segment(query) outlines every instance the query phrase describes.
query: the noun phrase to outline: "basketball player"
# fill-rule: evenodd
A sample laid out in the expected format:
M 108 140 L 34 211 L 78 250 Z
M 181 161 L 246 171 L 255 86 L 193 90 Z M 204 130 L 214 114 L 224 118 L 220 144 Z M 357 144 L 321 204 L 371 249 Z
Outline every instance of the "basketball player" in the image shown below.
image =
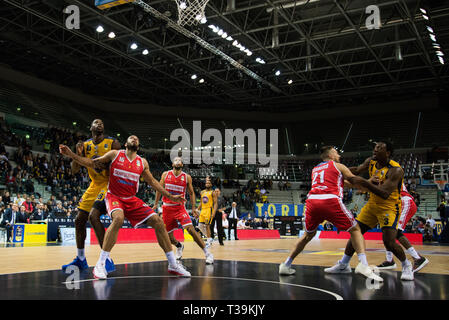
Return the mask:
M 88 167 L 88 171 L 91 182 L 80 201 L 78 207 L 79 211 L 75 220 L 76 239 L 77 247 L 77 255 L 71 263 L 62 266 L 62 270 L 65 271 L 67 267 L 72 265 L 76 266 L 81 270 L 89 268 L 85 255 L 86 224 L 88 219 L 93 227 L 101 247 L 105 231 L 98 214 L 90 215 L 91 209 L 95 214 L 97 210 L 93 209 L 94 202 L 103 200 L 107 190 L 108 180 L 108 172 L 105 170 L 100 170 Z M 121 148 L 120 144 L 116 139 L 109 137 L 105 137 L 104 132 L 104 123 L 101 119 L 96 119 L 92 122 L 90 130 L 92 134 L 92 138 L 84 142 L 79 142 L 76 147 L 76 151 L 78 155 L 93 159 L 103 156 L 110 150 L 117 150 Z M 71 162 L 72 175 L 78 173 L 81 167 L 75 160 Z M 112 259 L 109 259 L 106 264 L 108 272 L 114 271 L 115 269 Z
M 201 192 L 201 201 L 198 210 L 200 212 L 199 219 L 199 225 L 198 227 L 203 234 L 207 237 L 206 247 L 209 248 L 212 244 L 213 240 L 211 237 L 211 233 L 210 226 L 212 219 L 213 219 L 218 208 L 218 195 L 212 188 L 212 182 L 210 177 L 207 177 L 205 185 L 206 189 Z
M 368 170 L 372 183 L 378 183 L 380 187 L 381 193 L 376 193 L 369 189 L 370 193 L 370 197 L 367 203 L 362 209 L 356 220 L 360 226 L 362 234 L 375 227 L 378 223 L 382 231 L 384 244 L 387 250 L 393 253 L 402 263 L 402 271 L 401 280 L 413 280 L 414 278 L 412 265 L 406 256 L 402 248 L 396 242 L 398 223 L 401 210 L 401 201 L 400 194 L 403 182 L 404 172 L 400 165 L 390 158 L 393 152 L 393 147 L 391 143 L 387 142 L 377 142 L 374 148 L 372 157 L 366 159 L 364 163 L 357 167 L 351 167 L 350 169 L 353 174 L 358 175 Z M 345 273 L 350 272 L 349 262 L 355 250 L 350 240 L 348 241 L 343 258 L 334 266 L 324 270 L 328 273 Z
M 178 221 L 183 228 L 187 230 L 199 247 L 205 252 L 206 264 L 213 264 L 213 256 L 209 251 L 201 237 L 196 231 L 188 214 L 184 205 L 173 201 L 164 196 L 163 199 L 162 214 L 164 223 L 170 238 L 171 243 L 176 247 L 176 258 L 181 260 L 184 245 L 175 238 L 174 234 L 174 230 L 178 228 Z M 174 195 L 181 195 L 184 199 L 186 191 L 188 191 L 192 208 L 192 212 L 196 212 L 196 203 L 195 194 L 193 188 L 191 176 L 184 172 L 183 171 L 183 163 L 181 157 L 175 157 L 173 163 L 173 170 L 167 171 L 162 174 L 160 184 L 170 193 Z M 153 210 L 157 212 L 159 201 L 162 195 L 157 191 Z
M 140 224 L 145 223 L 155 229 L 157 238 L 160 246 L 164 251 L 167 257 L 169 263 L 168 272 L 179 276 L 190 277 L 190 273 L 184 269 L 182 265 L 177 263 L 172 248 L 169 237 L 162 220 L 152 209 L 140 199 L 136 197 L 139 186 L 140 177 L 142 176 L 146 182 L 163 195 L 174 202 L 182 202 L 186 200 L 180 195 L 173 195 L 166 191 L 151 174 L 147 160 L 140 157 L 137 153 L 139 146 L 139 139 L 135 136 L 130 136 L 125 144 L 126 150 L 114 150 L 110 151 L 100 158 L 92 159 L 80 156 L 74 153 L 66 146 L 60 144 L 60 153 L 73 159 L 82 165 L 91 168 L 103 169 L 109 165 L 109 180 L 108 189 L 105 199 L 108 215 L 112 217 L 112 223 L 106 231 L 101 252 L 100 257 L 93 271 L 94 277 L 98 279 L 106 279 L 108 273 L 105 266 L 106 262 L 117 239 L 118 233 L 123 224 L 125 217 L 136 229 Z
M 417 207 L 412 196 L 408 192 L 406 187 L 403 183 L 401 191 L 401 196 L 402 208 L 401 213 L 398 224 L 398 230 L 396 238 L 399 242 L 406 250 L 412 257 L 414 261 L 413 266 L 413 272 L 417 272 L 429 263 L 429 260 L 418 253 L 410 243 L 403 233 L 405 227 L 411 218 L 415 215 L 417 211 Z M 393 252 L 386 250 L 386 261 L 377 266 L 380 270 L 392 269 L 396 269 L 396 264 L 393 259 Z
M 334 224 L 339 230 L 348 231 L 351 235 L 351 241 L 356 249 L 360 263 L 356 266 L 355 273 L 364 275 L 368 278 L 381 282 L 384 280 L 374 273 L 368 264 L 365 252 L 365 243 L 360 229 L 351 213 L 345 206 L 342 201 L 343 195 L 343 188 L 345 179 L 355 185 L 372 186 L 376 189 L 378 188 L 372 185 L 365 179 L 353 175 L 347 167 L 340 163 L 340 156 L 337 150 L 331 146 L 326 146 L 321 148 L 321 156 L 322 162 L 315 167 L 312 171 L 312 185 L 306 201 L 306 206 L 304 214 L 305 218 L 305 233 L 299 240 L 296 246 L 284 263 L 279 266 L 279 275 L 292 275 L 296 271 L 290 266 L 296 257 L 313 238 L 319 225 L 326 220 Z

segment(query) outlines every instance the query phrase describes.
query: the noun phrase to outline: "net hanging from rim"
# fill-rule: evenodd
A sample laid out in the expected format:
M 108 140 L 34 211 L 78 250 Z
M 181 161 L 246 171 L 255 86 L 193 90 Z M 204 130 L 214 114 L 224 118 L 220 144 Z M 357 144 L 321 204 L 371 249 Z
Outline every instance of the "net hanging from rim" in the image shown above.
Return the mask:
M 207 21 L 205 14 L 205 8 L 209 0 L 174 0 L 177 4 L 178 10 L 178 25 L 184 26 L 185 25 L 190 25 L 188 26 L 196 25 L 200 23 L 205 24 Z

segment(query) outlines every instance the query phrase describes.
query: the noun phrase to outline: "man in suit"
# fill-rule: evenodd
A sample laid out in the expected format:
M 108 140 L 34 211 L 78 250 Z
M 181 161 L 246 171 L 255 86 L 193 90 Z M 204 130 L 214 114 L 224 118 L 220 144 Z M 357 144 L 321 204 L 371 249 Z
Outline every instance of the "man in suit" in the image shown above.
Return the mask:
M 228 237 L 229 241 L 231 238 L 230 233 L 232 228 L 234 231 L 235 240 L 239 240 L 237 236 L 237 225 L 238 219 L 240 215 L 240 211 L 237 206 L 237 202 L 233 202 L 231 208 L 227 211 L 229 224 L 228 231 Z
M 214 238 L 215 234 L 215 225 L 216 223 L 217 230 L 217 234 L 219 242 L 219 243 L 222 247 L 224 244 L 223 240 L 224 240 L 226 236 L 223 229 L 222 222 L 222 216 L 224 213 L 226 208 L 226 204 L 221 193 L 220 189 L 216 188 L 213 193 L 216 193 L 218 197 L 218 208 L 214 217 L 211 222 L 210 227 L 211 235 L 212 239 Z
M 11 241 L 11 237 L 14 225 L 17 223 L 27 223 L 26 218 L 25 216 L 24 216 L 20 213 L 18 205 L 14 203 L 11 203 L 11 208 L 6 209 L 4 213 L 3 218 L 1 222 L 1 226 L 4 227 L 7 231 L 7 237 L 8 241 Z

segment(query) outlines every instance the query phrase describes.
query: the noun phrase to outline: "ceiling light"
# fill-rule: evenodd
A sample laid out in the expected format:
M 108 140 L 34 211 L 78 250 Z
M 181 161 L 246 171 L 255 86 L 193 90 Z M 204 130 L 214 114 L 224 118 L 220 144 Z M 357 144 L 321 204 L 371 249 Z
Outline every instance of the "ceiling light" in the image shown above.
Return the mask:
M 179 8 L 183 10 L 187 8 L 187 6 L 186 2 L 182 1 L 184 2 L 182 2 L 179 4 Z
M 207 23 L 207 21 L 206 17 L 202 17 L 202 19 L 200 21 L 201 24 L 203 24 Z
M 225 31 L 221 36 L 223 39 L 224 37 L 224 39 L 228 37 L 228 35 Z
M 132 43 L 130 47 L 130 48 L 134 50 L 138 48 L 138 45 L 136 43 Z
M 434 33 L 434 31 L 432 27 L 428 26 L 427 25 L 427 30 L 432 33 Z
M 200 83 L 204 83 L 206 81 L 204 79 L 200 79 L 199 82 Z
M 229 35 L 226 39 L 226 40 L 231 41 L 233 41 L 233 38 L 230 36 Z
M 191 76 L 192 81 L 193 80 L 197 79 L 197 75 L 195 74 Z
M 426 20 L 429 20 L 429 17 L 427 15 L 423 14 L 422 13 L 422 17 Z
M 148 55 L 149 54 L 149 50 L 148 49 L 144 49 L 142 53 L 144 55 Z
M 429 34 L 429 38 L 430 37 L 432 41 L 436 42 L 436 38 L 435 35 L 431 34 Z
M 112 39 L 116 37 L 115 33 L 114 32 L 110 32 L 108 35 L 108 37 Z
M 441 51 L 436 51 L 436 55 L 439 56 L 444 56 L 444 53 Z
M 289 80 L 288 83 L 290 85 L 294 82 L 291 80 Z
M 421 8 L 420 7 L 420 11 L 424 14 L 427 14 L 427 11 L 425 9 Z
M 103 26 L 99 25 L 96 29 L 96 30 L 98 33 L 102 33 L 104 30 Z
M 279 76 L 281 74 L 280 70 L 277 70 L 275 73 L 276 76 Z
M 440 63 L 444 65 L 445 63 L 445 61 L 443 57 L 439 56 L 438 58 L 439 58 Z

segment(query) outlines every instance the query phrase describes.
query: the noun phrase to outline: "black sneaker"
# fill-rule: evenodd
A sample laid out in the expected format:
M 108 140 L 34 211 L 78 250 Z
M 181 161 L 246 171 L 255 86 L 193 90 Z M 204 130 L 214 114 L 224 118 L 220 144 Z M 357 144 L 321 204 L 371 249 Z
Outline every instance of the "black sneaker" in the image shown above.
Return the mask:
M 419 258 L 421 259 L 414 260 L 413 269 L 413 271 L 414 273 L 419 271 L 420 270 L 429 263 L 429 260 L 423 257 Z
M 396 269 L 397 267 L 397 266 L 394 261 L 384 261 L 384 262 L 378 265 L 377 267 L 380 271 L 381 270 Z

